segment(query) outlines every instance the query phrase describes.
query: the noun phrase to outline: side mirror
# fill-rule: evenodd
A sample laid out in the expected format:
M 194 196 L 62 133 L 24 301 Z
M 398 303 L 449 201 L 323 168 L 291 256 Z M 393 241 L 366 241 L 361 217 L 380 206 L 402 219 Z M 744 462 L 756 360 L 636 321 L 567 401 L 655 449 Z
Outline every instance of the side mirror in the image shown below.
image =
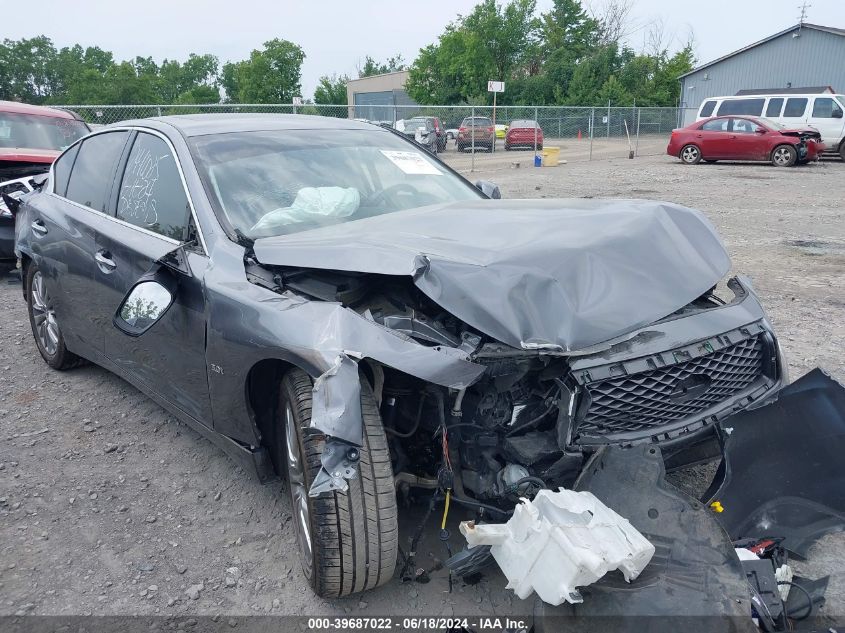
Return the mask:
M 832 118 L 841 119 L 843 118 L 843 112 L 842 110 L 837 108 L 832 111 Z
M 177 285 L 174 278 L 167 272 L 161 270 L 153 274 L 145 275 L 136 283 L 125 297 L 113 319 L 114 325 L 129 336 L 139 336 L 151 328 L 164 315 L 174 302 Z
M 499 187 L 495 184 L 489 181 L 484 180 L 480 180 L 475 183 L 475 186 L 485 194 L 488 198 L 495 199 L 501 199 L 501 193 Z
M 761 127 L 757 127 L 756 129 L 756 133 L 759 134 L 767 134 L 768 132 L 765 128 Z

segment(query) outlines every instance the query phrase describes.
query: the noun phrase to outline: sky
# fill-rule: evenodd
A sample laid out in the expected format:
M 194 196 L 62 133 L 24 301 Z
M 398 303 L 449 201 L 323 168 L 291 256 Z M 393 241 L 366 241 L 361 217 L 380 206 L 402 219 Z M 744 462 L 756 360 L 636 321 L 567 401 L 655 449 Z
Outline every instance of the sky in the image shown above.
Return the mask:
M 267 40 L 275 38 L 287 39 L 301 45 L 306 55 L 302 70 L 302 94 L 309 99 L 321 75 L 346 74 L 354 77 L 366 54 L 380 61 L 399 53 L 408 61 L 413 60 L 420 48 L 435 41 L 446 25 L 460 14 L 468 14 L 478 0 L 275 0 L 145 0 L 139 4 L 109 0 L 40 0 L 35 4 L 18 0 L 0 0 L 0 38 L 17 39 L 45 34 L 59 47 L 73 44 L 94 45 L 113 52 L 117 60 L 132 59 L 137 55 L 151 56 L 159 62 L 165 58 L 185 59 L 189 53 L 213 53 L 222 61 L 243 59 Z M 668 48 L 677 49 L 693 34 L 698 61 L 702 64 L 798 23 L 800 0 L 710 0 L 704 3 L 687 0 L 634 0 L 628 44 L 642 50 L 651 23 L 662 22 Z M 812 0 L 805 21 L 845 29 L 845 0 Z M 604 0 L 588 0 L 583 3 L 599 10 Z M 537 0 L 541 11 L 551 6 L 551 0 Z

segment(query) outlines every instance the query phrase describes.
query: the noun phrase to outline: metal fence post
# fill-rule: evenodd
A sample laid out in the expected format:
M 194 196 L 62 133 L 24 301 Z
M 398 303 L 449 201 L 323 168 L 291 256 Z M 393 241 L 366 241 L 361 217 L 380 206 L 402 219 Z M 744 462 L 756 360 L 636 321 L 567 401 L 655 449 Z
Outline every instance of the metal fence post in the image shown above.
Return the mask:
M 590 122 L 589 126 L 590 130 L 590 141 L 589 156 L 589 160 L 592 160 L 593 148 L 594 125 L 595 119 L 595 108 L 592 108 L 590 115 Z
M 475 122 L 475 110 L 474 105 L 471 109 L 471 116 L 470 127 L 472 136 L 471 141 L 471 172 L 474 172 L 475 162 L 475 132 L 474 128 Z M 495 135 L 495 128 L 494 130 L 494 137 Z
M 534 153 L 536 158 L 537 148 L 537 129 L 540 125 L 539 122 L 538 109 L 535 105 L 535 115 L 534 138 Z
M 640 126 L 642 107 L 636 111 L 637 117 L 636 135 L 635 148 L 635 155 L 638 156 L 638 150 L 640 130 Z
M 609 140 L 610 132 L 611 109 L 611 100 L 608 100 L 607 113 L 607 137 Z

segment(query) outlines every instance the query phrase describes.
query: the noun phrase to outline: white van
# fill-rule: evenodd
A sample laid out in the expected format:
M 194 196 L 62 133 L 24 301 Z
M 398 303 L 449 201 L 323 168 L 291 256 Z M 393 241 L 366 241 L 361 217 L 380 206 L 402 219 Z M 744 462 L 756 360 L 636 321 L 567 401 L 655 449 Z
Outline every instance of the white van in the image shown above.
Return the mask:
M 702 103 L 698 113 L 697 120 L 705 119 L 713 116 L 740 115 L 764 117 L 788 127 L 810 125 L 819 131 L 828 150 L 838 152 L 845 161 L 845 119 L 842 114 L 845 110 L 845 95 L 823 94 L 781 94 L 730 96 L 709 98 Z

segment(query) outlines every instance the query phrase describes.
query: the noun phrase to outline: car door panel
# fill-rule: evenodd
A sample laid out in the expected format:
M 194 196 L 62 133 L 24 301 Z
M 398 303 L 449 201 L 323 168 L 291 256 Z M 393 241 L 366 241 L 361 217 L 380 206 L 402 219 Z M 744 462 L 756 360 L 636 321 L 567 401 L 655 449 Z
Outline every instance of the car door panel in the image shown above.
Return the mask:
M 196 419 L 210 425 L 211 418 L 208 394 L 208 382 L 205 357 L 205 314 L 202 278 L 208 260 L 203 256 L 189 252 L 188 262 L 193 274 L 189 277 L 174 273 L 178 278 L 178 291 L 171 307 L 151 329 L 137 337 L 129 336 L 114 325 L 113 320 L 124 298 L 139 279 L 158 266 L 157 261 L 178 246 L 173 242 L 143 232 L 119 222 L 114 222 L 98 231 L 97 247 L 114 265 L 109 272 L 99 268 L 94 272 L 98 276 L 107 308 L 105 312 L 105 354 L 111 361 Z
M 97 310 L 92 308 L 92 303 L 96 298 L 96 280 L 94 275 L 96 247 L 96 227 L 105 217 L 102 211 L 107 204 L 108 195 L 119 158 L 124 150 L 129 135 L 128 131 L 115 131 L 93 135 L 82 141 L 78 150 L 71 150 L 57 160 L 58 167 L 65 158 L 73 160 L 65 196 L 54 193 L 40 197 L 36 213 L 29 219 L 32 223 L 33 247 L 36 251 L 54 303 L 56 313 L 70 350 L 95 360 L 103 350 L 103 323 Z
M 172 149 L 163 139 L 140 131 L 134 139 L 112 191 L 115 217 L 101 225 L 96 235 L 96 260 L 95 274 L 101 289 L 102 304 L 98 309 L 105 321 L 104 352 L 110 361 L 195 419 L 210 426 L 211 422 L 205 354 L 205 308 L 202 281 L 207 261 L 206 257 L 186 250 L 192 274 L 169 273 L 177 278 L 177 291 L 172 305 L 152 327 L 139 336 L 131 336 L 115 326 L 113 320 L 124 298 L 141 277 L 161 266 L 158 262 L 164 255 L 179 247 L 191 221 L 187 197 Z

